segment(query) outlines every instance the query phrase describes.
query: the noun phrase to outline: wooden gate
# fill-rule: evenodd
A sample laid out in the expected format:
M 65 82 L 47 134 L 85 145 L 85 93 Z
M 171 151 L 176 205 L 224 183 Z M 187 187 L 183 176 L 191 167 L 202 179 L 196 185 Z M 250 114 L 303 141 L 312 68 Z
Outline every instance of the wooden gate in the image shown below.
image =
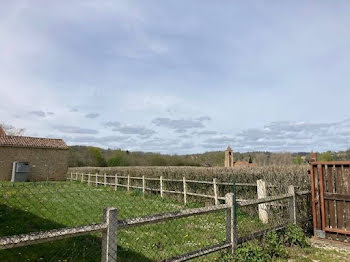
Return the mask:
M 313 162 L 310 164 L 311 182 L 312 207 L 314 232 L 317 237 L 328 238 L 343 240 L 350 238 L 350 161 L 335 161 L 333 162 Z

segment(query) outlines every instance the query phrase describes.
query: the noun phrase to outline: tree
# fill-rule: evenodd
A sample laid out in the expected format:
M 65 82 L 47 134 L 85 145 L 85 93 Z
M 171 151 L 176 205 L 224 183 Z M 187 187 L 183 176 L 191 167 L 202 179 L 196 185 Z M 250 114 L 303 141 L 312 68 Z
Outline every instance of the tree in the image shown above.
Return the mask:
M 11 125 L 5 124 L 7 123 L 0 122 L 0 127 L 5 131 L 6 135 L 15 136 L 20 136 L 24 135 L 25 131 L 25 129 L 23 128 L 17 128 Z
M 99 148 L 93 147 L 89 147 L 89 152 L 93 160 L 95 166 L 102 167 L 108 166 L 107 165 L 106 161 L 102 155 L 101 150 Z
M 334 159 L 334 158 L 331 151 L 326 151 L 328 152 L 321 153 L 319 159 L 321 161 L 333 161 Z
M 293 162 L 294 164 L 301 165 L 303 162 L 303 160 L 301 156 L 299 155 L 298 155 L 294 158 Z

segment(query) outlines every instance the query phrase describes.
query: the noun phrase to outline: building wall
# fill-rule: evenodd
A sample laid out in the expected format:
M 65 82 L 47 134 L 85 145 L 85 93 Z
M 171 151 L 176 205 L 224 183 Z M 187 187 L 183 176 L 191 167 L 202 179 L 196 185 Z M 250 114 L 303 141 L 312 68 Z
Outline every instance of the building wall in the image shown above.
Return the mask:
M 30 163 L 30 168 L 29 181 L 45 181 L 49 176 L 49 180 L 65 180 L 68 167 L 68 150 L 49 149 L 29 148 L 4 147 L 0 147 L 0 181 L 10 181 L 12 174 L 12 166 L 14 161 L 21 161 Z

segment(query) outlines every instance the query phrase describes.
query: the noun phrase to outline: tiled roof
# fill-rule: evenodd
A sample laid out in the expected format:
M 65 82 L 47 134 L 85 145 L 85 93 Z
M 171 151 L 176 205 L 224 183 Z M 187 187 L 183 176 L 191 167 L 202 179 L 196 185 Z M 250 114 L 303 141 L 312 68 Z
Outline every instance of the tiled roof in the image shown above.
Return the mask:
M 68 149 L 67 145 L 66 144 L 62 139 L 40 138 L 33 137 L 17 136 L 0 136 L 0 147 L 4 146 L 11 147 L 19 147 L 38 148 L 42 148 L 61 149 Z

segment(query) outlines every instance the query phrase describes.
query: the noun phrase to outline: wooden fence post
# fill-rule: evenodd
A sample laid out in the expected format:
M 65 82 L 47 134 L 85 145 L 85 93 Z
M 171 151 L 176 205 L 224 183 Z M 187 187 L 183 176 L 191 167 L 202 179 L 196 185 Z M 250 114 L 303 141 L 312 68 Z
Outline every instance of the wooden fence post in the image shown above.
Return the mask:
M 84 175 L 85 174 L 81 173 L 81 183 L 85 182 L 84 181 Z
M 106 188 L 107 180 L 106 173 L 104 173 L 104 185 Z
M 131 190 L 130 189 L 130 175 L 128 175 L 127 180 L 127 191 Z
M 75 179 L 77 182 L 78 180 L 78 173 L 76 171 L 75 176 L 76 174 Z
M 289 212 L 289 216 L 292 223 L 296 224 L 297 222 L 297 217 L 296 202 L 296 198 L 295 189 L 293 185 L 290 185 L 288 188 L 288 194 L 292 194 L 293 196 L 293 197 L 289 199 L 288 204 Z
M 187 178 L 183 177 L 183 196 L 185 206 L 187 203 L 187 196 L 186 193 L 187 195 L 186 190 L 187 190 L 186 183 L 186 179 Z
M 267 197 L 266 185 L 265 181 L 261 180 L 257 180 L 257 191 L 258 199 L 265 198 Z M 268 222 L 268 218 L 267 205 L 265 204 L 259 204 L 258 206 L 259 214 L 259 218 L 262 223 L 267 224 Z
M 144 196 L 145 194 L 145 177 L 143 174 L 142 179 L 142 190 Z
M 216 178 L 213 179 L 213 183 L 214 197 L 215 205 L 218 205 L 218 200 L 217 187 Z
M 236 197 L 234 193 L 229 193 L 225 195 L 225 203 L 231 207 L 227 209 L 226 214 L 226 241 L 230 243 L 231 243 L 231 245 L 230 250 L 233 255 L 235 248 L 236 250 L 237 242 L 237 236 L 236 215 Z
M 94 174 L 96 175 L 95 178 L 95 185 L 97 188 L 98 184 L 98 173 Z
M 70 176 L 70 180 L 72 183 L 73 179 L 73 173 L 71 171 Z
M 90 185 L 91 181 L 91 175 L 92 174 L 88 173 L 88 185 Z
M 115 191 L 117 191 L 118 177 L 116 173 L 115 176 Z
M 160 176 L 160 194 L 163 199 L 163 178 L 164 177 Z
M 106 208 L 104 211 L 104 221 L 107 225 L 107 229 L 103 231 L 102 236 L 102 257 L 101 261 L 104 262 L 116 262 L 117 260 L 117 240 L 118 214 L 118 210 L 114 208 Z

